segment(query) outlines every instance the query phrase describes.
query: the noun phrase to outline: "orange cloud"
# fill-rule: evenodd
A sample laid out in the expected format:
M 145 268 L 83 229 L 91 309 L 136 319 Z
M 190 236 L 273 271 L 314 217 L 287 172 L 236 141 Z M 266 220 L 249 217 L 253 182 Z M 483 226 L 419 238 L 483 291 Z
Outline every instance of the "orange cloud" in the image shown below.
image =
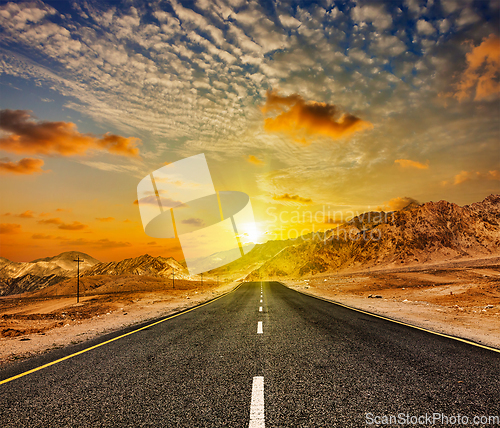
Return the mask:
M 473 48 L 466 56 L 467 67 L 463 73 L 460 81 L 455 85 L 456 91 L 454 97 L 460 101 L 474 95 L 474 100 L 479 100 L 491 97 L 493 95 L 500 93 L 500 84 L 499 80 L 500 74 L 500 38 L 492 33 L 488 38 L 484 38 L 481 44 Z
M 202 219 L 192 217 L 194 218 L 189 218 L 184 220 L 183 219 L 181 223 L 195 226 L 200 227 L 200 228 L 204 226 L 204 222 Z
M 255 156 L 253 155 L 249 155 L 247 158 L 247 160 L 248 162 L 258 166 L 260 166 L 264 164 L 264 161 L 263 161 Z
M 21 225 L 17 224 L 6 223 L 2 223 L 1 225 L 0 223 L 0 234 L 13 234 L 17 233 L 21 231 Z
M 52 224 L 59 225 L 63 223 L 61 219 L 59 218 L 50 218 L 52 219 L 40 220 L 37 222 L 40 224 Z
M 87 228 L 88 226 L 77 221 L 72 222 L 71 224 L 63 223 L 57 227 L 60 229 L 65 230 L 81 230 Z
M 468 181 L 477 179 L 490 180 L 500 181 L 500 171 L 496 170 L 492 170 L 487 173 L 483 173 L 476 171 L 477 172 L 471 171 L 462 171 L 454 177 L 454 185 L 458 185 Z
M 83 155 L 89 150 L 95 149 L 104 150 L 117 155 L 137 157 L 140 151 L 134 146 L 140 142 L 134 137 L 126 138 L 108 133 L 100 137 L 89 134 L 83 134 L 77 131 L 76 125 L 70 122 L 35 122 L 27 111 L 21 110 L 7 110 L 0 110 L 0 130 L 11 134 L 0 139 L 0 149 L 15 153 L 21 153 L 70 156 L 75 155 Z
M 296 141 L 308 145 L 308 141 L 304 138 L 304 134 L 307 136 L 316 135 L 325 136 L 335 139 L 347 136 L 359 131 L 374 127 L 371 123 L 362 120 L 354 115 L 347 113 L 341 114 L 338 108 L 334 105 L 312 101 L 305 101 L 299 94 L 294 94 L 287 96 L 281 96 L 273 91 L 268 91 L 267 96 L 266 103 L 261 107 L 261 111 L 265 114 L 270 113 L 277 113 L 277 116 L 266 118 L 264 122 L 264 129 L 269 132 L 282 132 L 288 134 Z
M 37 234 L 33 234 L 32 237 L 32 239 L 52 239 L 55 238 L 51 235 Z
M 23 218 L 34 218 L 34 212 L 30 210 L 28 210 L 18 215 L 18 217 Z
M 101 222 L 110 222 L 114 220 L 116 220 L 112 217 L 108 217 L 104 218 L 97 218 L 95 219 Z
M 308 198 L 304 198 L 297 195 L 290 195 L 287 193 L 283 194 L 285 195 L 274 195 L 272 199 L 276 201 L 280 201 L 296 203 L 301 204 L 310 204 L 312 203 L 312 199 Z
M 12 162 L 6 158 L 3 158 L 0 162 L 0 173 L 6 173 L 21 174 L 28 175 L 37 173 L 48 172 L 41 169 L 44 164 L 44 161 L 40 159 L 30 158 L 24 158 L 16 162 Z M 2 139 L 0 139 L 0 148 L 3 148 L 1 144 Z
M 116 241 L 112 241 L 108 239 L 92 240 L 80 239 L 75 240 L 66 242 L 67 245 L 76 246 L 87 246 L 97 248 L 101 248 L 105 249 L 116 248 L 130 247 L 132 244 L 128 242 Z
M 41 224 L 52 224 L 57 225 L 59 229 L 64 230 L 81 230 L 87 228 L 88 226 L 77 221 L 73 221 L 71 224 L 65 223 L 59 218 L 51 218 L 49 219 L 43 220 L 39 220 L 38 223 Z
M 406 159 L 396 159 L 398 160 L 393 161 L 401 166 L 401 167 L 406 168 L 429 169 L 429 164 L 428 160 L 425 165 L 419 162 Z
M 415 204 L 420 205 L 418 201 L 413 198 L 409 197 L 396 197 L 386 202 L 381 206 L 376 209 L 381 210 L 397 211 L 402 209 L 406 207 L 411 204 Z

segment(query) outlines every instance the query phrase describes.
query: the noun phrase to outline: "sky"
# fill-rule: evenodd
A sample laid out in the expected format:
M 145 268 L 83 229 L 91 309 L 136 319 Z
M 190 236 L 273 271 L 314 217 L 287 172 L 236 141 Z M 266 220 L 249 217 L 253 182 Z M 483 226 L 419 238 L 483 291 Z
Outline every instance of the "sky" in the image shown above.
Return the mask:
M 311 2 L 212 0 L 131 1 L 64 1 L 0 2 L 0 256 L 15 261 L 27 261 L 71 250 L 83 251 L 104 262 L 147 254 L 184 259 L 178 239 L 150 238 L 144 231 L 137 200 L 137 184 L 155 169 L 204 152 L 215 190 L 246 192 L 250 197 L 256 224 L 254 232 L 241 237 L 242 243 L 281 239 L 330 228 L 363 211 L 400 209 L 409 203 L 445 200 L 465 206 L 500 191 L 500 0 L 317 1 Z

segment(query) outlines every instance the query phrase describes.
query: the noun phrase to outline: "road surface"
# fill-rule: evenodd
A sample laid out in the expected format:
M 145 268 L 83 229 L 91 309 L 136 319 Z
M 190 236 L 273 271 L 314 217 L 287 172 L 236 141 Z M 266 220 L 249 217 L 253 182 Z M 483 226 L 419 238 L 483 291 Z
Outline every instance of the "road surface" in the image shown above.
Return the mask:
M 403 414 L 409 419 L 437 413 L 450 417 L 458 414 L 468 417 L 470 425 L 474 416 L 498 415 L 500 406 L 500 354 L 449 338 L 438 336 L 304 295 L 275 282 L 244 283 L 235 291 L 206 305 L 0 385 L 0 427 L 276 427 L 362 427 L 379 418 Z M 102 338 L 5 367 L 0 370 L 0 379 L 6 379 L 102 342 Z M 107 337 L 107 340 L 138 328 L 134 327 Z

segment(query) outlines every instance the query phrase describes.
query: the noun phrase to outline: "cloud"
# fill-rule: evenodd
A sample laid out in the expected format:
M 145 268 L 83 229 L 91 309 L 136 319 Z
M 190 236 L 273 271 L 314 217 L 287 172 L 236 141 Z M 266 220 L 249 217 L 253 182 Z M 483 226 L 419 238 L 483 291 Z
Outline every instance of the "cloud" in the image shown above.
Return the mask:
M 264 163 L 265 162 L 253 155 L 250 155 L 246 158 L 248 162 L 255 165 L 260 166 L 264 164 Z
M 500 181 L 500 170 L 492 170 L 486 173 L 482 173 L 478 171 L 462 171 L 454 177 L 454 185 L 458 185 L 468 181 L 475 180 L 487 180 Z
M 399 164 L 401 167 L 406 168 L 429 169 L 429 164 L 428 160 L 425 165 L 419 162 L 406 159 L 398 159 L 393 162 Z
M 18 217 L 23 218 L 34 218 L 34 212 L 30 210 L 28 210 L 18 215 Z
M 108 217 L 104 218 L 97 218 L 95 219 L 101 222 L 110 222 L 114 220 L 116 220 L 112 217 Z
M 204 222 L 202 219 L 198 218 L 187 218 L 189 219 L 182 220 L 182 222 L 181 223 L 195 226 L 202 227 L 204 226 Z
M 122 241 L 114 241 L 107 239 L 93 240 L 89 240 L 80 238 L 80 239 L 65 242 L 65 244 L 73 246 L 87 246 L 97 248 L 109 249 L 114 248 L 118 248 L 129 247 L 132 245 L 130 242 Z
M 17 233 L 21 231 L 21 225 L 17 224 L 5 223 L 1 223 L 0 226 L 0 234 L 13 234 Z
M 160 200 L 162 205 L 162 207 L 171 208 L 175 207 L 179 205 L 182 205 L 182 201 L 178 201 L 162 196 L 160 196 Z M 134 205 L 136 205 L 140 202 L 141 206 L 143 204 L 151 204 L 157 206 L 158 206 L 158 200 L 156 196 L 157 195 L 151 195 L 141 198 L 139 202 L 134 201 Z
M 38 223 L 41 224 L 52 224 L 59 225 L 63 223 L 61 219 L 59 218 L 49 218 L 51 219 L 39 220 Z
M 274 195 L 272 199 L 276 201 L 290 202 L 298 204 L 310 204 L 312 203 L 312 199 L 308 198 L 304 198 L 297 195 L 291 195 L 287 193 L 286 193 L 282 195 Z
M 82 230 L 88 227 L 88 226 L 77 221 L 73 221 L 71 224 L 63 223 L 57 227 L 60 229 L 65 230 Z
M 392 19 L 391 15 L 386 12 L 384 5 L 380 4 L 369 4 L 364 6 L 357 6 L 352 9 L 352 16 L 355 21 L 360 22 L 371 22 L 377 29 L 381 30 L 385 30 L 392 26 Z
M 44 161 L 40 159 L 30 158 L 24 158 L 16 162 L 10 162 L 7 158 L 3 158 L 0 162 L 0 173 L 5 173 L 22 174 L 27 175 L 45 172 L 49 172 L 41 169 L 44 164 Z M 0 148 L 2 148 L 1 143 L 2 140 L 0 138 Z
M 308 144 L 304 138 L 304 134 L 307 136 L 317 135 L 329 137 L 333 139 L 337 139 L 374 126 L 370 123 L 366 122 L 355 116 L 347 113 L 341 115 L 338 108 L 334 105 L 312 101 L 305 101 L 299 94 L 294 94 L 287 96 L 281 96 L 273 91 L 268 91 L 266 102 L 261 108 L 264 114 L 278 112 L 277 116 L 265 118 L 264 129 L 269 132 L 281 132 L 286 133 L 293 137 L 295 141 Z
M 420 34 L 423 34 L 428 36 L 434 34 L 435 30 L 431 23 L 425 20 L 422 19 L 417 22 L 417 29 Z
M 0 129 L 10 135 L 0 138 L 0 149 L 14 153 L 29 154 L 62 155 L 62 156 L 83 155 L 89 150 L 105 150 L 110 153 L 125 156 L 135 157 L 139 156 L 139 150 L 134 146 L 140 141 L 134 137 L 126 138 L 108 133 L 100 137 L 89 134 L 83 134 L 77 131 L 76 125 L 70 122 L 51 122 L 43 121 L 35 122 L 28 111 L 22 110 L 7 110 L 0 110 Z
M 421 205 L 418 201 L 413 198 L 409 197 L 397 197 L 383 203 L 383 205 L 378 207 L 377 210 L 382 210 L 397 211 L 402 209 L 413 203 L 414 204 Z
M 88 226 L 77 221 L 73 221 L 73 223 L 67 224 L 69 223 L 65 223 L 59 218 L 49 218 L 51 219 L 39 220 L 38 223 L 41 224 L 48 225 L 52 224 L 57 225 L 59 229 L 64 230 L 82 230 L 88 227 Z
M 481 44 L 473 48 L 471 52 L 467 53 L 466 58 L 467 66 L 461 77 L 460 81 L 455 85 L 456 90 L 454 97 L 460 101 L 470 98 L 472 94 L 475 101 L 484 99 L 488 99 L 500 93 L 500 84 L 499 80 L 500 74 L 500 38 L 492 33 L 488 38 L 484 38 Z
M 55 238 L 51 235 L 37 234 L 33 234 L 32 237 L 32 239 L 52 239 Z

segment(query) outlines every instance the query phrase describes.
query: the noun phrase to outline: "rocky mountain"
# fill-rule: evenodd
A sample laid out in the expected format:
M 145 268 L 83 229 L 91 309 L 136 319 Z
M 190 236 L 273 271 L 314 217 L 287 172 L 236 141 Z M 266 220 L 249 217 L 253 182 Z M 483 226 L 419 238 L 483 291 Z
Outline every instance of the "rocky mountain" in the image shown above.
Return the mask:
M 257 269 L 248 275 L 248 280 L 263 277 L 300 276 L 328 271 L 386 266 L 399 266 L 472 257 L 482 257 L 500 254 L 500 195 L 490 195 L 482 201 L 461 207 L 445 201 L 431 202 L 420 205 L 415 204 L 402 210 L 390 213 L 378 212 L 370 212 L 357 217 L 337 228 L 307 239 L 299 239 L 293 245 L 287 246 Z
M 4 295 L 21 293 L 27 291 L 34 291 L 56 283 L 76 275 L 77 269 L 77 263 L 73 261 L 78 257 L 84 260 L 80 265 L 80 271 L 93 266 L 100 261 L 82 252 L 71 251 L 69 252 L 64 252 L 55 256 L 34 260 L 30 262 L 13 262 L 4 258 L 0 259 L 0 295 Z
M 185 268 L 173 258 L 155 257 L 146 254 L 139 257 L 126 259 L 118 262 L 100 263 L 96 264 L 83 272 L 81 276 L 110 275 L 122 275 L 126 274 L 137 275 L 144 275 L 156 277 L 170 277 L 174 270 L 177 278 L 187 278 L 188 274 Z

